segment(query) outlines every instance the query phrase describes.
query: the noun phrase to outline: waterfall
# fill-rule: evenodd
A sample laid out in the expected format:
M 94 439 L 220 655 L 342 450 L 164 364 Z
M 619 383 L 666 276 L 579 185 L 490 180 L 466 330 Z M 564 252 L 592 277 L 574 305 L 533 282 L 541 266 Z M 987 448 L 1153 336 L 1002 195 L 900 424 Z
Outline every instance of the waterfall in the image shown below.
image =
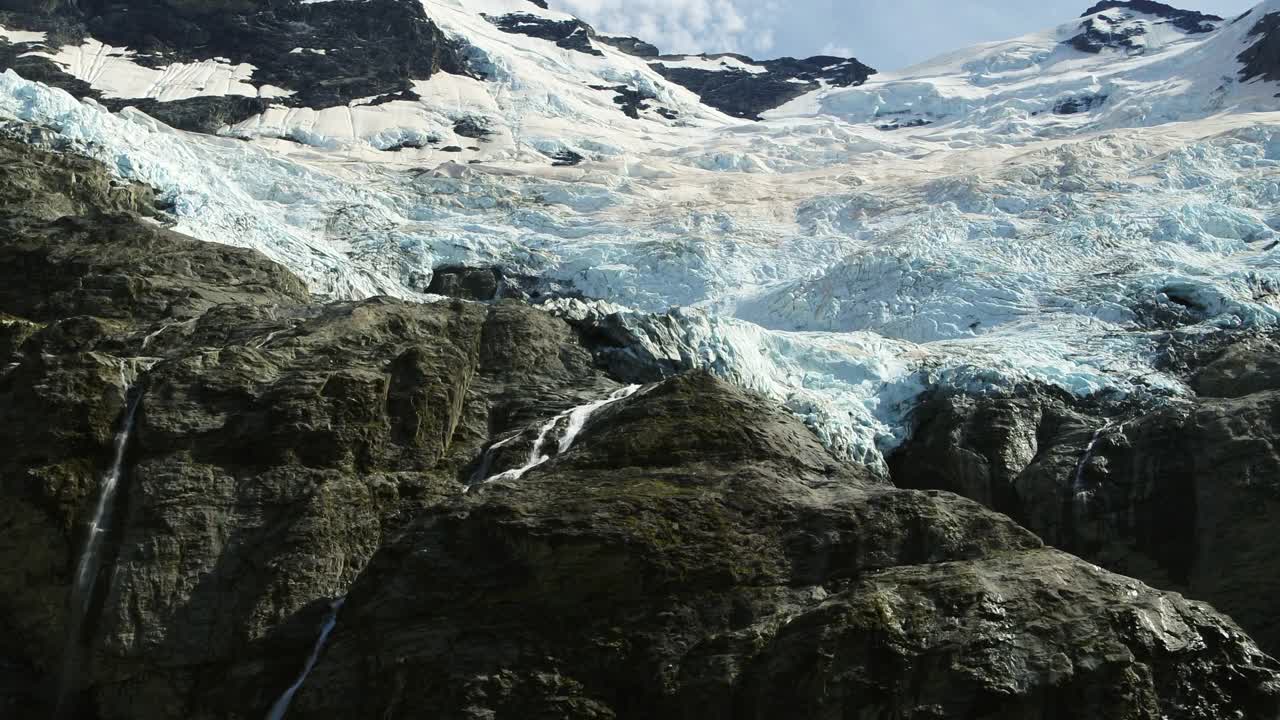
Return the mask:
M 484 481 L 488 477 L 496 453 L 495 451 L 519 438 L 518 434 L 492 444 L 484 452 L 479 466 L 472 476 L 471 480 L 471 484 L 477 484 Z M 470 485 L 463 490 L 464 494 L 469 491 Z
M 79 556 L 70 596 L 66 647 L 64 653 L 64 667 L 57 700 L 55 719 L 63 717 L 77 681 L 80 667 L 82 635 L 102 564 L 102 552 L 114 518 L 114 508 L 129 441 L 142 393 L 127 377 L 128 361 L 121 360 L 120 378 L 124 394 L 125 408 L 117 431 L 114 436 L 111 462 L 100 480 L 97 499 L 84 544 Z
M 571 447 L 573 442 L 584 427 L 586 422 L 593 413 L 605 406 L 626 398 L 635 393 L 641 387 L 637 385 L 632 385 L 620 389 L 611 394 L 608 398 L 574 408 L 569 413 L 569 424 L 560 440 L 558 451 L 563 454 Z
M 1074 493 L 1077 497 L 1085 495 L 1083 477 L 1087 465 L 1095 453 L 1097 445 L 1103 434 L 1113 426 L 1113 421 L 1108 418 L 1092 435 L 1075 469 L 1072 487 Z
M 331 633 L 336 626 L 338 615 L 345 602 L 345 597 L 340 597 L 331 603 L 330 610 L 321 629 L 320 633 L 302 670 L 295 682 L 289 687 L 285 691 L 272 706 L 267 716 L 267 720 L 282 720 L 286 713 L 293 698 L 317 663 Z
M 521 466 L 484 479 L 480 484 L 503 480 L 516 480 L 534 468 L 549 460 L 552 456 L 543 452 L 546 441 L 552 430 L 563 420 L 568 419 L 568 424 L 558 443 L 557 454 L 562 454 L 569 449 L 591 415 L 603 407 L 628 397 L 640 389 L 641 385 L 632 385 L 619 389 L 606 398 L 578 406 L 555 416 L 542 425 L 525 463 Z M 514 436 L 492 446 L 490 451 L 515 439 Z M 486 462 L 482 460 L 482 469 L 487 470 Z M 486 450 L 486 461 L 490 458 Z
M 548 435 L 558 422 L 564 418 L 564 413 L 554 417 L 542 425 L 525 463 L 520 467 L 505 471 L 496 475 L 483 479 L 481 484 L 501 480 L 516 480 L 532 469 L 549 460 L 551 456 L 542 454 L 542 449 Z
M 130 388 L 126 392 L 126 408 L 122 424 L 113 441 L 113 457 L 110 467 L 101 479 L 98 498 L 90 524 L 84 548 L 80 556 L 73 587 L 73 597 L 78 601 L 73 608 L 82 616 L 87 609 L 89 599 L 92 594 L 101 560 L 101 554 L 106 535 L 109 530 L 120 478 L 122 474 L 125 455 L 140 396 Z

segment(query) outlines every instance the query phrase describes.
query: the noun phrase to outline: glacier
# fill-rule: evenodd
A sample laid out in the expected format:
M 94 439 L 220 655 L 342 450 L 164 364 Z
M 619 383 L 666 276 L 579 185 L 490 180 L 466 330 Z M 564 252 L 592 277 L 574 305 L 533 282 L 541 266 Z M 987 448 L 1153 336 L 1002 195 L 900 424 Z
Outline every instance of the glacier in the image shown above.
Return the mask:
M 999 393 L 1033 381 L 1085 396 L 1175 398 L 1188 390 L 1158 367 L 1157 354 L 1171 333 L 1192 338 L 1222 329 L 1272 326 L 1280 312 L 1280 123 L 1273 82 L 1238 82 L 1235 57 L 1251 42 L 1248 17 L 1197 35 L 1153 31 L 1138 50 L 1082 53 L 1064 44 L 1080 23 L 955 53 L 851 88 L 824 87 L 747 123 L 712 110 L 636 58 L 604 46 L 600 57 L 563 49 L 543 40 L 500 32 L 479 13 L 554 12 L 513 0 L 468 3 L 426 0 L 427 13 L 447 31 L 465 39 L 484 79 L 440 74 L 416 84 L 420 99 L 314 110 L 279 106 L 212 136 L 177 131 L 133 109 L 116 113 L 6 71 L 0 78 L 0 119 L 47 127 L 57 140 L 162 193 L 177 229 L 200 239 L 254 248 L 293 270 L 320 296 L 348 300 L 382 294 L 423 301 L 434 268 L 447 264 L 488 265 L 569 283 L 586 299 L 549 301 L 546 310 L 574 318 L 614 316 L 653 351 L 681 367 L 702 367 L 777 400 L 809 422 L 829 447 L 883 472 L 885 456 L 908 436 L 913 408 L 930 389 Z M 642 89 L 675 115 L 625 116 L 595 82 Z M 478 117 L 494 133 L 481 141 L 456 134 L 456 124 Z M 1086 112 L 1055 113 L 1063 101 L 1105 97 Z M 550 159 L 564 150 L 583 156 L 576 166 L 555 166 Z M 1266 0 L 1251 15 L 1280 11 L 1280 0 Z

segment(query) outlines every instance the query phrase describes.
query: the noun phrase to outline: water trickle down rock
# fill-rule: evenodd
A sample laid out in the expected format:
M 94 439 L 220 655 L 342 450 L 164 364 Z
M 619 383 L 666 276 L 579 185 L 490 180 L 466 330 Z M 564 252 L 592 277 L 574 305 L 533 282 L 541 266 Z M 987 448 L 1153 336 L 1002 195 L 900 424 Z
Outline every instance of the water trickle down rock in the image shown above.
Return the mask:
M 67 717 L 82 661 L 81 638 L 90 610 L 98 576 L 102 565 L 102 554 L 106 538 L 112 526 L 116 498 L 123 473 L 126 453 L 142 393 L 136 377 L 131 383 L 128 376 L 130 361 L 120 360 L 120 379 L 125 405 L 118 429 L 114 436 L 112 459 L 107 471 L 102 475 L 97 499 L 83 548 L 79 557 L 69 600 L 70 620 L 67 626 L 67 638 L 55 718 Z
M 345 597 L 339 597 L 332 602 L 330 609 L 316 642 L 300 674 L 293 684 L 288 688 L 284 692 L 273 705 L 267 716 L 267 720 L 283 720 L 293 698 L 304 683 L 316 664 L 320 655 L 323 651 L 330 635 L 336 626 L 338 615 L 345 602 Z
M 1112 426 L 1112 422 L 1108 419 L 1104 424 L 1094 431 L 1086 445 L 1080 460 L 1076 466 L 1073 478 L 1072 488 L 1074 496 L 1079 499 L 1084 499 L 1086 495 L 1083 486 L 1083 477 L 1085 469 L 1095 452 L 1097 444 L 1104 432 Z
M 558 443 L 557 454 L 568 451 L 592 414 L 606 406 L 631 396 L 640 389 L 641 385 L 629 385 L 612 393 L 606 398 L 572 408 L 555 416 L 542 425 L 525 463 L 521 466 L 483 479 L 477 484 L 485 484 L 500 480 L 516 480 L 532 469 L 548 461 L 552 457 L 542 451 L 552 430 L 563 420 L 568 419 L 568 424 Z M 487 472 L 492 460 L 492 451 L 512 441 L 515 437 L 496 443 L 487 450 L 481 464 L 481 472 Z M 464 492 L 471 490 L 469 486 Z

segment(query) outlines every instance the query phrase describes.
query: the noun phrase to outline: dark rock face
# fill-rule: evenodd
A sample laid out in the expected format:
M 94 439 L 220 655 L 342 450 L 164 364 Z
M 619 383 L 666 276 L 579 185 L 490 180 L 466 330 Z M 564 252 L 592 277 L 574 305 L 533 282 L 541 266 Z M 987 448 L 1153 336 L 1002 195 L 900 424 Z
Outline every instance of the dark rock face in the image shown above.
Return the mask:
M 353 589 L 330 651 L 316 671 L 313 689 L 295 706 L 299 718 L 394 715 L 427 705 L 450 717 L 968 717 L 1050 717 L 1043 708 L 1069 701 L 1081 716 L 1146 717 L 1158 703 L 1174 715 L 1212 713 L 1212 705 L 1271 711 L 1272 698 L 1247 690 L 1270 671 L 1221 672 L 1218 649 L 1193 650 L 1171 663 L 1162 659 L 1171 647 L 1189 648 L 1220 631 L 1204 607 L 1165 596 L 1049 549 L 1009 522 L 948 495 L 907 492 L 877 485 L 833 459 L 797 421 L 705 375 L 692 374 L 666 382 L 600 411 L 576 446 L 514 482 L 490 485 L 424 514 L 373 559 Z M 1019 641 L 991 646 L 989 632 L 1016 634 Z M 1117 607 L 1097 600 L 1135 594 Z M 1148 634 L 1151 624 L 1178 629 Z
M 661 54 L 658 47 L 650 43 L 643 41 L 636 37 L 624 36 L 597 35 L 596 40 L 635 56 L 647 58 L 656 58 Z
M 845 87 L 859 85 L 877 71 L 853 59 L 828 56 L 816 56 L 804 59 L 782 58 L 774 60 L 756 61 L 745 56 L 724 54 L 701 56 L 711 60 L 730 57 L 765 68 L 765 72 L 755 73 L 728 66 L 721 70 L 666 66 L 663 61 L 681 60 L 690 56 L 662 56 L 650 65 L 667 79 L 691 90 L 706 104 L 733 116 L 758 120 L 760 113 L 780 106 L 791 100 L 819 87 L 819 79 L 832 86 Z
M 1118 9 L 1124 11 L 1115 19 L 1105 16 L 1081 23 L 1082 32 L 1066 42 L 1073 47 L 1084 52 L 1098 53 L 1107 48 L 1123 50 L 1129 52 L 1140 52 L 1144 46 L 1136 40 L 1147 33 L 1145 22 L 1135 17 L 1139 13 L 1156 17 L 1187 34 L 1212 32 L 1224 19 L 1220 17 L 1195 11 L 1183 10 L 1151 0 L 1103 0 L 1086 11 L 1082 16 L 1086 17 L 1111 9 Z
M 1104 104 L 1107 99 L 1107 95 L 1086 95 L 1067 98 L 1056 103 L 1053 108 L 1054 114 L 1065 115 L 1083 113 L 1091 110 Z
M 1015 398 L 938 397 L 924 408 L 916 435 L 891 460 L 892 478 L 903 487 L 950 489 L 1007 513 L 1049 542 L 1119 572 L 1213 603 L 1242 624 L 1271 653 L 1280 649 L 1280 618 L 1265 598 L 1280 590 L 1280 542 L 1273 531 L 1280 513 L 1280 456 L 1273 450 L 1280 433 L 1280 370 L 1275 361 L 1277 342 L 1267 337 L 1246 337 L 1202 363 L 1190 380 L 1200 397 L 1192 404 L 1176 404 L 1150 412 L 1120 412 L 1104 418 L 1101 409 L 1056 393 L 1034 392 Z
M 1188 33 L 1201 33 L 1213 31 L 1215 23 L 1224 21 L 1222 17 L 1196 11 L 1185 10 L 1151 0 L 1102 0 L 1082 13 L 1082 17 L 1092 15 L 1105 10 L 1115 8 L 1126 9 L 1167 19 L 1176 27 Z
M 0 711 L 19 720 L 50 718 L 65 650 L 69 584 L 128 388 L 140 401 L 125 449 L 120 494 L 86 621 L 70 645 L 83 654 L 83 672 L 70 683 L 66 717 L 139 720 L 260 718 L 297 675 L 337 597 L 347 598 L 318 663 L 289 710 L 291 718 L 376 717 L 536 718 L 769 717 L 940 717 L 1061 718 L 1064 706 L 1083 717 L 1138 718 L 1274 717 L 1280 710 L 1280 668 L 1227 619 L 1206 606 L 1146 587 L 1053 550 L 1008 518 L 953 494 L 895 489 L 834 458 L 798 420 L 762 399 L 703 374 L 683 374 L 603 405 L 620 386 L 595 367 L 587 338 L 558 318 L 515 301 L 417 304 L 385 299 L 318 305 L 293 276 L 255 253 L 195 241 L 139 219 L 155 213 L 146 187 L 114 187 L 103 167 L 5 141 L 0 153 L 0 431 L 10 444 L 0 461 Z M 468 293 L 488 293 L 479 270 L 440 271 Z M 1254 371 L 1231 364 L 1205 376 L 1206 388 Z M 528 449 L 547 457 L 521 475 L 474 483 L 527 464 Z
M 1280 13 L 1269 13 L 1258 20 L 1248 35 L 1258 40 L 1236 58 L 1244 65 L 1240 71 L 1241 80 L 1246 81 L 1258 78 L 1269 81 L 1280 81 Z
M 582 155 L 572 150 L 564 149 L 550 154 L 549 157 L 553 160 L 552 165 L 556 167 L 566 167 L 578 165 L 584 158 Z
M 595 34 L 594 30 L 588 25 L 580 20 L 574 19 L 558 21 L 527 13 L 512 13 L 495 17 L 486 16 L 487 20 L 505 32 L 525 35 L 550 41 L 563 48 L 601 57 L 602 52 L 592 46 L 591 39 Z
M 437 71 L 468 74 L 459 46 L 444 36 L 415 0 L 369 0 L 361 3 L 331 2 L 309 4 L 247 0 L 213 3 L 178 0 L 118 0 L 90 3 L 49 3 L 25 0 L 11 0 L 0 14 L 0 25 L 50 32 L 50 45 L 79 44 L 86 36 L 137 52 L 136 61 L 149 67 L 219 58 L 255 65 L 253 84 L 268 84 L 294 91 L 293 96 L 274 98 L 270 102 L 292 106 L 318 108 L 344 105 L 357 98 L 409 92 L 412 79 L 428 79 Z M 107 106 L 137 105 L 148 113 L 185 129 L 202 130 L 242 120 L 261 111 L 263 100 L 230 96 L 189 99 L 171 103 L 131 99 L 111 100 Z M 98 96 L 87 85 L 66 74 L 46 59 L 15 57 L 28 49 L 14 50 L 0 44 L 0 59 L 25 77 L 60 86 L 78 96 Z M 326 50 L 325 54 L 290 51 L 299 47 Z
M 571 286 L 557 281 L 551 281 L 536 277 L 511 273 L 500 267 L 473 267 L 457 265 L 448 265 L 435 268 L 431 281 L 426 289 L 428 293 L 474 301 L 489 302 L 506 298 L 524 301 L 544 300 L 553 297 L 572 297 L 580 295 Z
M 426 292 L 430 293 L 481 301 L 493 300 L 498 296 L 501 279 L 500 271 L 496 268 L 471 268 L 460 266 L 446 266 L 436 269 Z
M 487 123 L 483 118 L 471 117 L 465 117 L 455 122 L 453 129 L 456 134 L 463 137 L 467 137 L 475 139 L 483 139 L 493 134 Z
M 0 706 L 33 717 L 49 718 L 64 648 L 62 633 L 70 573 L 120 412 L 123 382 L 135 383 L 141 393 L 107 566 L 82 640 L 89 668 L 72 690 L 73 717 L 235 717 L 261 713 L 291 680 L 314 639 L 312 628 L 331 597 L 343 593 L 390 529 L 421 507 L 458 492 L 482 441 L 547 409 L 580 404 L 609 389 L 565 324 L 529 307 L 454 303 L 416 305 L 384 300 L 314 306 L 298 279 L 253 252 L 199 242 L 138 221 L 140 213 L 153 213 L 146 188 L 115 188 L 102 168 L 86 160 L 47 154 L 7 143 L 0 146 L 4 158 L 0 298 L 0 424 L 16 444 L 0 463 L 5 572 L 0 597 L 0 625 L 6 632 L 0 667 L 12 668 Z
M 932 121 L 926 120 L 922 118 L 915 118 L 908 120 L 900 120 L 895 118 L 887 122 L 876 125 L 877 129 L 884 131 L 892 131 L 901 129 L 926 126 L 932 124 Z
M 654 99 L 653 95 L 624 85 L 612 86 L 591 85 L 592 90 L 611 91 L 615 93 L 613 100 L 628 117 L 639 119 L 641 111 L 650 109 L 651 105 L 647 102 Z M 669 119 L 673 118 L 675 113 L 669 109 L 658 107 L 657 111 Z

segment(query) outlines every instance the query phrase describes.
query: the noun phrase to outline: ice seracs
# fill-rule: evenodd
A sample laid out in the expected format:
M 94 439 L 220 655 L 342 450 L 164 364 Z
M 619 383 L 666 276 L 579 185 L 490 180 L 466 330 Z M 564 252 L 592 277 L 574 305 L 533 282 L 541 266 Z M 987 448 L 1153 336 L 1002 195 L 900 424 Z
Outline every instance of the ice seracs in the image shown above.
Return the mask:
M 876 468 L 909 431 L 914 404 L 928 387 L 996 393 L 1033 380 L 1080 394 L 1168 396 L 1187 391 L 1153 361 L 1170 337 L 1274 324 L 1280 315 L 1279 86 L 1263 77 L 1244 79 L 1240 54 L 1260 42 L 1259 23 L 1280 11 L 1280 0 L 1267 0 L 1242 18 L 1192 32 L 1130 6 L 1109 6 L 1045 32 L 960 51 L 850 87 L 825 85 L 751 123 L 719 113 L 651 67 L 654 57 L 591 39 L 596 55 L 500 27 L 482 17 L 527 12 L 559 23 L 568 17 L 521 0 L 426 1 L 427 15 L 484 71 L 469 75 L 443 71 L 411 84 L 418 99 L 362 98 L 328 108 L 274 107 L 225 131 L 241 140 L 177 132 L 134 110 L 114 113 L 9 73 L 0 76 L 0 117 L 51 127 L 58 140 L 158 189 L 172 206 L 178 229 L 200 238 L 255 248 L 294 270 L 317 292 L 340 299 L 385 294 L 428 301 L 432 272 L 442 266 L 496 267 L 571 287 L 583 296 L 580 307 L 547 302 L 548 311 L 617 320 L 635 344 L 627 350 L 674 368 L 702 367 L 774 398 L 805 418 L 830 447 Z M 1088 21 L 1143 26 L 1143 46 L 1081 51 L 1070 42 Z M 621 87 L 644 95 L 653 106 L 631 118 L 615 101 Z M 754 76 L 754 62 L 723 58 L 717 67 Z M 708 70 L 709 58 L 662 61 Z

